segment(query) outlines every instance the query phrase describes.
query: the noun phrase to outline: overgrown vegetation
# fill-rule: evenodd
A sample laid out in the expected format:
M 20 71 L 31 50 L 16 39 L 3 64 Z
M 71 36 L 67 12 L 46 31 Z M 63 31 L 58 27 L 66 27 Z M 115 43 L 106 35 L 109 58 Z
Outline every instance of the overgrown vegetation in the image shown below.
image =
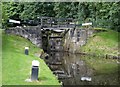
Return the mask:
M 92 37 L 90 38 L 85 46 L 81 47 L 82 52 L 85 52 L 93 54 L 94 53 L 98 55 L 104 55 L 108 54 L 118 56 L 118 32 L 110 30 L 106 31 L 97 33 Z
M 31 2 L 33 3 L 29 2 L 5 2 L 3 3 L 2 4 L 2 22 L 4 26 L 4 27 L 8 25 L 7 21 L 9 18 L 19 20 L 28 20 L 32 19 L 36 20 L 38 16 L 44 16 L 57 17 L 72 18 L 77 19 L 79 23 L 88 22 L 93 22 L 93 26 L 101 27 L 105 27 L 111 29 L 118 30 L 119 32 L 120 28 L 120 2 Z
M 2 70 L 2 82 L 3 80 L 2 84 L 5 85 L 60 85 L 57 79 L 52 73 L 51 71 L 47 66 L 43 60 L 38 57 L 35 57 L 36 52 L 37 53 L 41 53 L 39 52 L 43 51 L 32 44 L 28 40 L 24 39 L 21 37 L 13 35 L 9 35 L 3 34 L 3 43 L 2 48 L 3 46 L 2 52 L 3 50 L 2 67 L 3 65 Z M 30 78 L 31 68 L 31 64 L 33 60 L 38 60 L 40 63 L 39 70 L 40 68 L 39 73 L 39 81 L 37 82 L 25 82 L 26 79 Z M 25 46 L 29 46 L 30 47 L 29 54 L 30 55 L 25 55 L 24 52 L 24 48 Z

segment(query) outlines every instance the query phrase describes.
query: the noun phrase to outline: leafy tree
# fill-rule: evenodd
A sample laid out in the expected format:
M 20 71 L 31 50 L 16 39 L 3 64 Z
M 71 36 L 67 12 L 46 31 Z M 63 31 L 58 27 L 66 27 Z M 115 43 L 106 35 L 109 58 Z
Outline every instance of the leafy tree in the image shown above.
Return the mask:
M 8 26 L 7 21 L 9 18 L 20 20 L 20 19 L 24 20 L 35 19 L 39 16 L 44 16 L 57 17 L 62 18 L 60 17 L 68 18 L 72 18 L 76 19 L 81 23 L 85 22 L 86 20 L 88 21 L 92 21 L 94 25 L 94 26 L 99 27 L 104 27 L 120 31 L 120 30 L 117 29 L 120 29 L 120 2 L 9 2 L 10 3 L 6 2 L 2 3 L 2 22 L 4 26 Z

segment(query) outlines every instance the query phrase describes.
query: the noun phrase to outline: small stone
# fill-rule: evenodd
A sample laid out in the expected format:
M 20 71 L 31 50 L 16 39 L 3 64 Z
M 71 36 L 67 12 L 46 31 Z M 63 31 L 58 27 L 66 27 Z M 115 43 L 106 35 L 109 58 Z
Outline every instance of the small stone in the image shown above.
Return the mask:
M 27 79 L 24 81 L 28 82 L 32 82 L 32 80 L 31 79 Z

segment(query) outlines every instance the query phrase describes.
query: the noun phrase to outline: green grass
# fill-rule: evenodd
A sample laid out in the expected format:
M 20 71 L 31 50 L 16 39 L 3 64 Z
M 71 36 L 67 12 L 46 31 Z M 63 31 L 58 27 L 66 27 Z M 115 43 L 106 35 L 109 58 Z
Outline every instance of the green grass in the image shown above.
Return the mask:
M 43 51 L 39 48 L 38 48 L 32 44 L 27 40 L 23 38 L 18 36 L 10 35 L 3 34 L 2 36 L 3 40 L 1 41 L 3 41 L 2 48 L 3 46 L 2 52 L 3 50 L 2 65 L 3 65 L 2 70 L 2 84 L 5 85 L 60 85 L 56 77 L 55 78 L 55 74 L 54 76 L 51 71 L 47 66 L 43 60 L 35 56 L 36 53 L 39 53 Z M 38 60 L 40 63 L 39 70 L 40 68 L 39 73 L 39 82 L 25 82 L 26 79 L 30 78 L 31 68 L 32 59 L 33 60 Z M 24 52 L 24 48 L 25 46 L 29 46 L 30 47 L 29 54 L 31 55 L 25 55 Z
M 81 50 L 82 52 L 93 53 L 100 55 L 103 54 L 118 55 L 118 32 L 110 30 L 109 31 L 101 32 L 95 34 L 94 37 L 92 37 L 90 38 L 85 46 L 81 47 Z
M 0 87 L 2 84 L 2 30 L 0 28 Z
M 109 29 L 104 28 L 94 27 L 94 30 L 103 31 L 107 31 Z

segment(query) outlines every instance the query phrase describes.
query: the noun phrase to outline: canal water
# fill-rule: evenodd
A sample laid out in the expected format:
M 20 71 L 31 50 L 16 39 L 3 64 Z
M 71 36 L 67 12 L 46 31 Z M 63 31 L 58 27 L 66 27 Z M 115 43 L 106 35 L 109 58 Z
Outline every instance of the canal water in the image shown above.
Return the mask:
M 90 65 L 85 62 L 87 61 L 84 61 L 84 58 L 88 57 L 86 58 L 90 59 L 91 57 L 92 56 L 87 56 L 79 54 L 75 54 L 59 52 L 51 52 L 50 54 L 49 52 L 49 57 L 47 57 L 44 59 L 46 63 L 56 76 L 61 83 L 62 81 L 63 86 L 66 85 L 116 85 L 120 84 L 119 77 L 119 72 L 115 72 L 113 76 L 113 74 L 96 74 L 95 70 L 93 69 L 95 68 L 90 67 Z M 93 59 L 93 56 L 92 57 Z

